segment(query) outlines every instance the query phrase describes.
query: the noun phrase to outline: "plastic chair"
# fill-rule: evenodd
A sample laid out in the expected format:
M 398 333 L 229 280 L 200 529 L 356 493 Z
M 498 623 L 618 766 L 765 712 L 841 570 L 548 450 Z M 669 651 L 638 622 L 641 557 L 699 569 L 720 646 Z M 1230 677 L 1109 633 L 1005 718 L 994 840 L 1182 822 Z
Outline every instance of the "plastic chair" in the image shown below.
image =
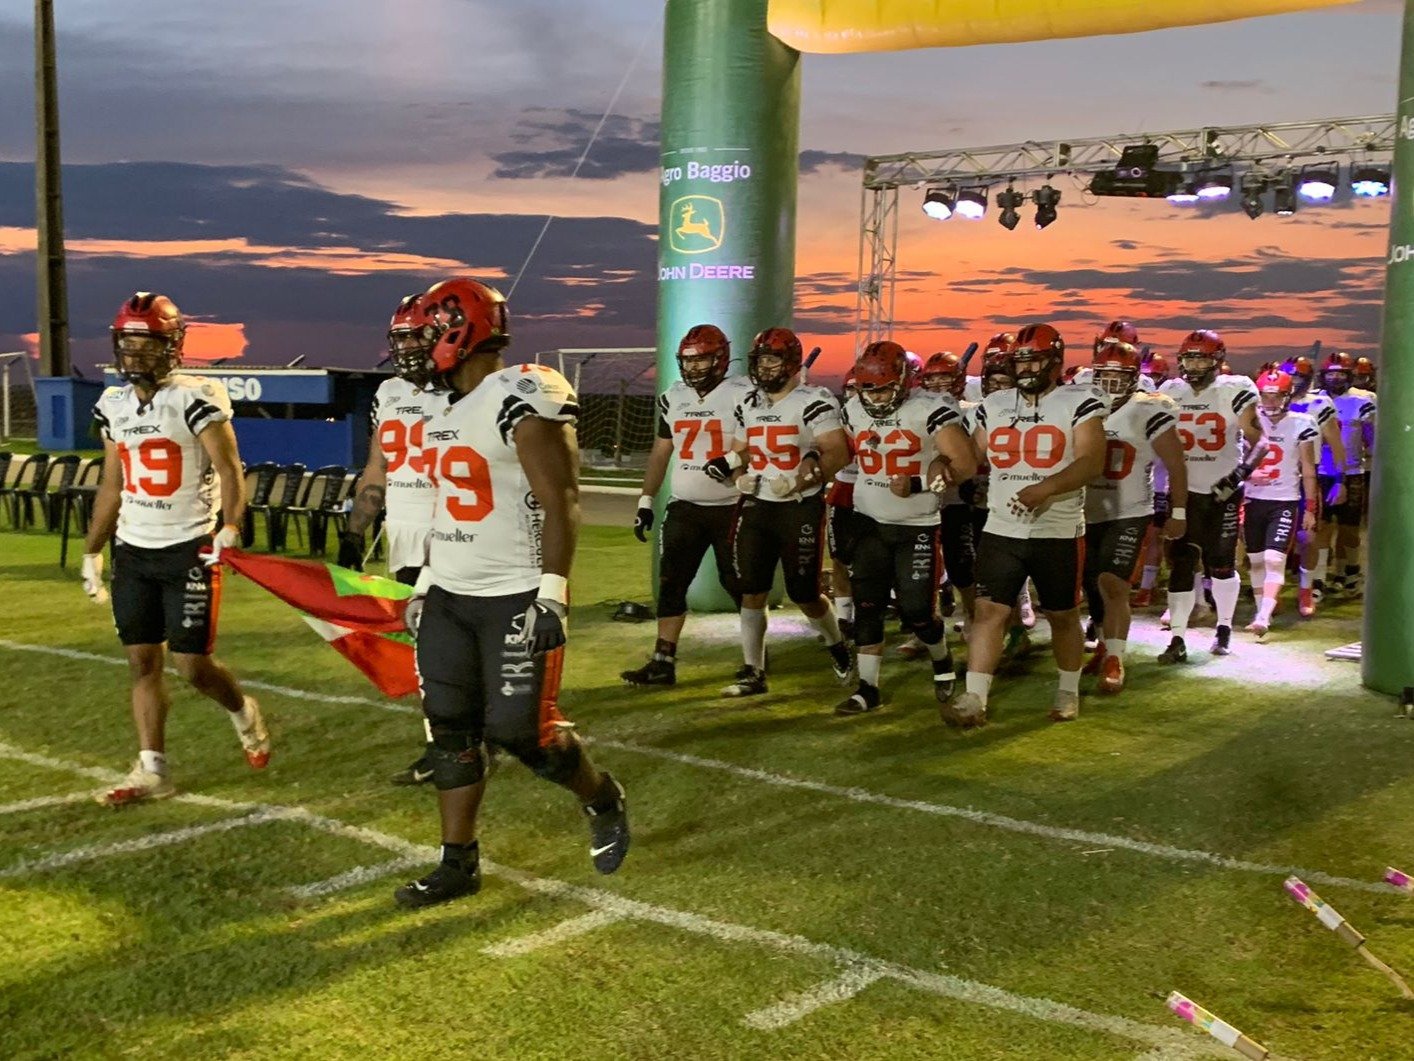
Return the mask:
M 47 466 L 49 459 L 47 454 L 36 454 L 22 457 L 11 464 L 9 480 L 0 489 L 0 500 L 9 512 L 12 526 L 19 529 L 19 491 L 32 489 L 36 480 L 43 472 Z

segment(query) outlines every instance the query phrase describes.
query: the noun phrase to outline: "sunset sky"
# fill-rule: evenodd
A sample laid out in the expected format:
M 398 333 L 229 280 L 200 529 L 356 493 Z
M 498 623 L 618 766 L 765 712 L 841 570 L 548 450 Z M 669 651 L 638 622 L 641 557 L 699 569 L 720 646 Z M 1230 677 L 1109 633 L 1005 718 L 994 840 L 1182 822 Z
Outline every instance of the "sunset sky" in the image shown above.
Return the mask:
M 84 369 L 107 357 L 106 326 L 121 299 L 136 288 L 168 292 L 195 321 L 191 352 L 268 364 L 370 365 L 379 359 L 385 322 L 399 297 L 449 272 L 468 272 L 504 286 L 520 267 L 547 214 L 557 216 L 514 298 L 515 350 L 652 344 L 654 340 L 657 131 L 661 76 L 660 6 L 651 0 L 427 0 L 414 10 L 391 0 L 252 0 L 220 7 L 158 0 L 117 13 L 110 0 L 65 0 L 57 12 L 74 361 Z M 1388 113 L 1395 109 L 1401 3 L 1371 0 L 1325 12 L 1121 37 L 864 56 L 805 57 L 796 327 L 836 374 L 852 351 L 861 158 L 868 154 L 1218 125 Z M 995 223 L 930 222 L 918 208 L 922 193 L 903 193 L 898 338 L 921 353 L 960 348 L 1010 322 L 1048 318 L 1079 348 L 1111 317 L 1130 316 L 1158 350 L 1198 325 L 1223 330 L 1242 367 L 1321 341 L 1369 354 L 1377 343 L 1388 202 L 1349 202 L 1251 221 L 1237 208 L 1201 213 L 1149 202 L 1083 204 L 1073 182 L 1056 180 L 1064 195 L 1057 224 L 1037 232 L 1027 219 L 1011 234 Z M 34 327 L 32 32 L 28 5 L 11 4 L 0 17 L 0 268 L 0 351 L 22 349 Z M 579 178 L 567 174 L 629 67 L 627 84 Z

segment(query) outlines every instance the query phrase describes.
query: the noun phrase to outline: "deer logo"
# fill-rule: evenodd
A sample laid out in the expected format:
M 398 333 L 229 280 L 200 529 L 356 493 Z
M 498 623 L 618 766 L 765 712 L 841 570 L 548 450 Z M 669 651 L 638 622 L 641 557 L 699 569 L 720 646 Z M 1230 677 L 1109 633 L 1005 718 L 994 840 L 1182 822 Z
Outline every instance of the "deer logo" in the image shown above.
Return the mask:
M 725 214 L 722 202 L 714 197 L 699 195 L 691 195 L 680 198 L 673 203 L 670 212 L 669 242 L 672 250 L 685 254 L 696 254 L 714 250 L 722 246 L 725 224 Z

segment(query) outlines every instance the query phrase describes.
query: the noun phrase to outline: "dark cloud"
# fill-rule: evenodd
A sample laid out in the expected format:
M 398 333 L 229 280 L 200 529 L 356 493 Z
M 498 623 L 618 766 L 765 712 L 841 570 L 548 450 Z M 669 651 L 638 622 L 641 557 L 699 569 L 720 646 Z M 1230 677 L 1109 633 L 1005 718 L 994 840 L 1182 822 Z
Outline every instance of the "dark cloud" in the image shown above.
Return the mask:
M 833 167 L 849 171 L 862 170 L 866 156 L 848 152 L 830 152 L 813 149 L 808 149 L 800 152 L 799 163 L 799 171 L 802 176 L 809 175 L 827 167 Z
M 1239 79 L 1227 80 L 1218 79 L 1201 81 L 1200 87 L 1211 90 L 1229 92 L 1253 92 L 1270 93 L 1271 89 L 1266 86 L 1261 80 L 1247 80 Z

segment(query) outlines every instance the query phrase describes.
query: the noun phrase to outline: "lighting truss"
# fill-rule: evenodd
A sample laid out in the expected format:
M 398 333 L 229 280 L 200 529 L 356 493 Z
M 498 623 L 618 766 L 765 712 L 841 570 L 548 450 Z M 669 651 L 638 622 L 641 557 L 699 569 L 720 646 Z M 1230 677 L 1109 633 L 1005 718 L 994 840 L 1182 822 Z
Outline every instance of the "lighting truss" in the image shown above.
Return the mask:
M 1147 134 L 1128 134 L 1095 138 L 915 152 L 871 157 L 864 162 L 856 326 L 857 351 L 870 342 L 891 337 L 893 325 L 899 189 L 945 185 L 981 187 L 1048 180 L 1062 174 L 1089 175 L 1114 169 L 1125 147 L 1148 144 L 1158 145 L 1158 167 L 1176 169 L 1233 168 L 1270 180 L 1312 161 L 1366 163 L 1390 160 L 1399 130 L 1394 114 L 1244 126 L 1214 127 Z

